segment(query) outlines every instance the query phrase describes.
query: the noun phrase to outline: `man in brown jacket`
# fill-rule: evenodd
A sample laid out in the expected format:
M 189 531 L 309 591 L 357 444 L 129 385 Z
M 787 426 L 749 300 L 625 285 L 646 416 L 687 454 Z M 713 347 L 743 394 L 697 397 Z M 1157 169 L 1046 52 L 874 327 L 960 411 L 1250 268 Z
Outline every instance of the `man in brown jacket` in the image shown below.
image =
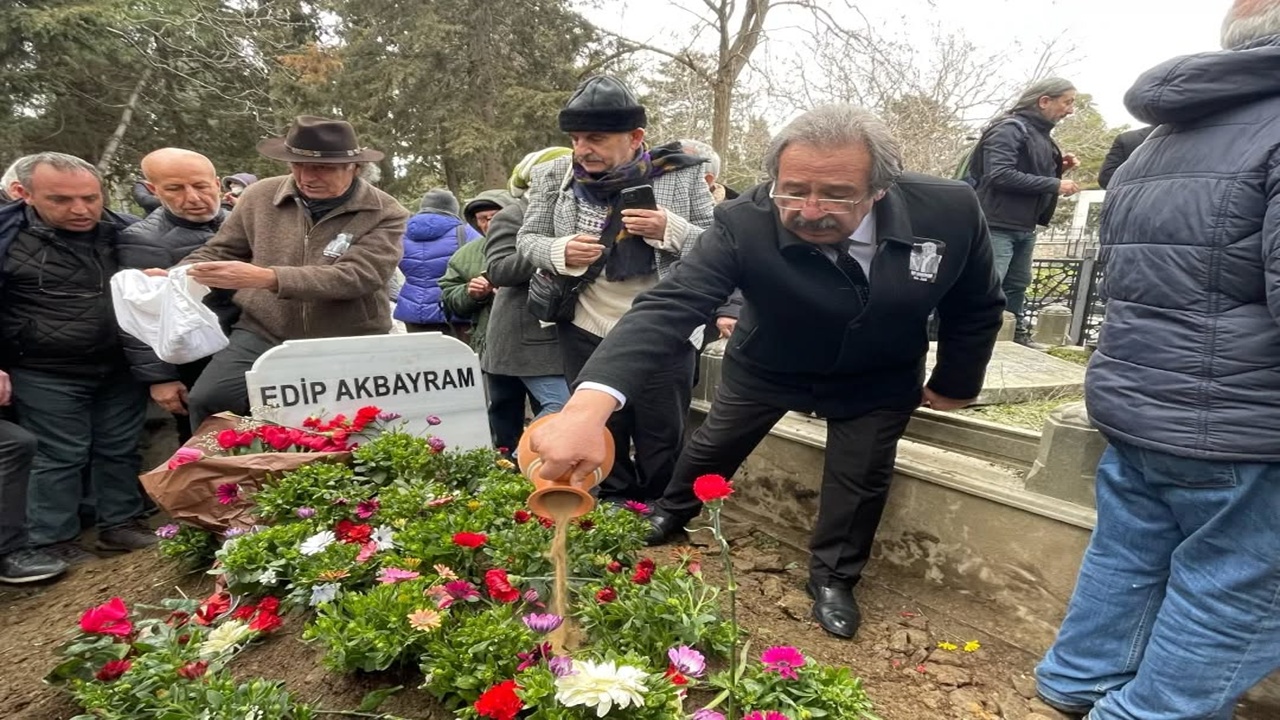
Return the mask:
M 210 287 L 236 290 L 234 301 L 243 311 L 230 336 L 230 346 L 215 355 L 190 392 L 188 400 L 193 431 L 209 415 L 226 410 L 247 415 L 250 409 L 244 374 L 264 352 L 285 340 L 383 334 L 391 328 L 388 282 L 397 268 L 408 212 L 390 196 L 357 177 L 360 163 L 378 161 L 383 153 L 360 147 L 353 128 L 346 122 L 303 115 L 295 120 L 286 137 L 265 140 L 257 146 L 261 155 L 289 163 L 291 174 L 262 180 L 247 188 L 221 229 L 206 245 L 187 256 L 180 264 L 195 264 L 189 276 Z

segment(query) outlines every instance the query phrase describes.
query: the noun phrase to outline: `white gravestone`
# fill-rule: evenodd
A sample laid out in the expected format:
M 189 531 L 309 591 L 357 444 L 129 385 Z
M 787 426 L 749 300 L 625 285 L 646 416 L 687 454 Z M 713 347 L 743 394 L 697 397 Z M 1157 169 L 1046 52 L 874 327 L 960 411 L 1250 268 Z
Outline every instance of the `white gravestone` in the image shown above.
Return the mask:
M 246 375 L 250 404 L 256 418 L 299 429 L 306 418 L 315 415 L 331 418 L 339 413 L 352 417 L 359 408 L 372 405 L 400 416 L 392 425 L 403 423 L 406 431 L 423 437 L 429 434 L 441 438 L 449 448 L 469 449 L 491 446 L 482 376 L 477 357 L 464 342 L 438 333 L 403 334 L 287 341 L 263 354 Z M 441 424 L 429 427 L 427 416 L 439 416 Z

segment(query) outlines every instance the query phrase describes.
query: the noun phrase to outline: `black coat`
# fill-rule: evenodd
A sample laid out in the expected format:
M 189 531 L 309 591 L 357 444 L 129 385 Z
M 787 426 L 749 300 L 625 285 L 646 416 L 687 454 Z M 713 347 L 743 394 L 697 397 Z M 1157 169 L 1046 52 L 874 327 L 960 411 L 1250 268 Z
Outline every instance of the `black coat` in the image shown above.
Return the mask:
M 987 229 L 972 189 L 964 183 L 908 173 L 875 205 L 877 249 L 871 269 L 869 305 L 864 309 L 846 275 L 815 246 L 786 231 L 764 184 L 716 208 L 714 222 L 668 278 L 640 296 L 590 360 L 577 380 L 598 382 L 635 397 L 651 370 L 679 352 L 693 328 L 702 323 L 738 286 L 746 303 L 726 354 L 722 381 L 735 391 L 768 405 L 837 418 L 854 417 L 876 409 L 909 409 L 919 404 L 928 339 L 926 325 L 934 307 L 940 316 L 938 362 L 927 385 L 938 394 L 959 399 L 977 397 L 1001 322 L 1004 300 L 994 269 Z M 914 247 L 928 241 L 944 245 L 934 281 L 914 280 L 909 264 Z
M 161 207 L 140 222 L 121 231 L 118 243 L 118 255 L 121 268 L 170 268 L 212 238 L 229 213 L 222 209 L 213 220 L 203 223 L 191 222 L 176 216 Z M 151 384 L 176 381 L 193 375 L 159 359 L 151 348 L 138 339 L 125 335 L 123 340 L 124 348 L 132 373 L 139 381 Z M 239 315 L 239 309 L 233 302 L 234 290 L 214 289 L 204 299 L 204 303 L 217 314 L 224 332 L 228 332 Z
M 1054 125 L 1036 111 L 1018 113 L 998 121 L 985 132 L 980 144 L 981 168 L 977 192 L 989 226 L 994 229 L 1021 231 L 1033 231 L 1037 225 L 1047 225 L 1051 220 L 1057 205 L 1062 169 L 1062 154 L 1050 135 Z
M 1121 133 L 1116 137 L 1102 164 L 1098 177 L 1098 183 L 1103 189 L 1107 188 L 1114 173 L 1150 135 L 1156 127 L 1153 126 L 1146 126 Z

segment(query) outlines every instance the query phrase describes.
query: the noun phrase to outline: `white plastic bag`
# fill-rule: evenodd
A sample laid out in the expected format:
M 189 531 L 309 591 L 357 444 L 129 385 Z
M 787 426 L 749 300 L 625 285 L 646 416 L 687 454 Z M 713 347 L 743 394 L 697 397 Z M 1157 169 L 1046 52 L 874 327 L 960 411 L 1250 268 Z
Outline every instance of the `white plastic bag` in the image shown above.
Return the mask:
M 113 304 L 117 321 L 121 329 L 150 346 L 161 360 L 176 364 L 188 363 L 211 355 L 228 346 L 229 342 L 222 330 L 216 314 L 201 301 L 210 290 L 187 276 L 188 265 L 172 268 L 166 277 L 151 277 L 139 270 L 124 270 L 114 275 L 111 281 Z

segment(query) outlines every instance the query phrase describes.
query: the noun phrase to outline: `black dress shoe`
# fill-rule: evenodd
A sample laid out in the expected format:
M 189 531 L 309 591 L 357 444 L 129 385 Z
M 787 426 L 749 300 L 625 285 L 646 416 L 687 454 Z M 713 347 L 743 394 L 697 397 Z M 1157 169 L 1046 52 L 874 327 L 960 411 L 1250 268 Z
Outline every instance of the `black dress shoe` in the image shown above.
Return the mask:
M 684 528 L 684 522 L 671 515 L 658 511 L 649 517 L 651 528 L 645 539 L 645 545 L 654 546 L 667 544 L 679 539 L 687 538 L 687 534 Z
M 831 586 L 817 586 L 811 580 L 807 588 L 809 596 L 814 600 L 812 615 L 822 628 L 831 634 L 841 638 L 851 638 L 856 634 L 861 622 L 861 614 L 850 588 Z

